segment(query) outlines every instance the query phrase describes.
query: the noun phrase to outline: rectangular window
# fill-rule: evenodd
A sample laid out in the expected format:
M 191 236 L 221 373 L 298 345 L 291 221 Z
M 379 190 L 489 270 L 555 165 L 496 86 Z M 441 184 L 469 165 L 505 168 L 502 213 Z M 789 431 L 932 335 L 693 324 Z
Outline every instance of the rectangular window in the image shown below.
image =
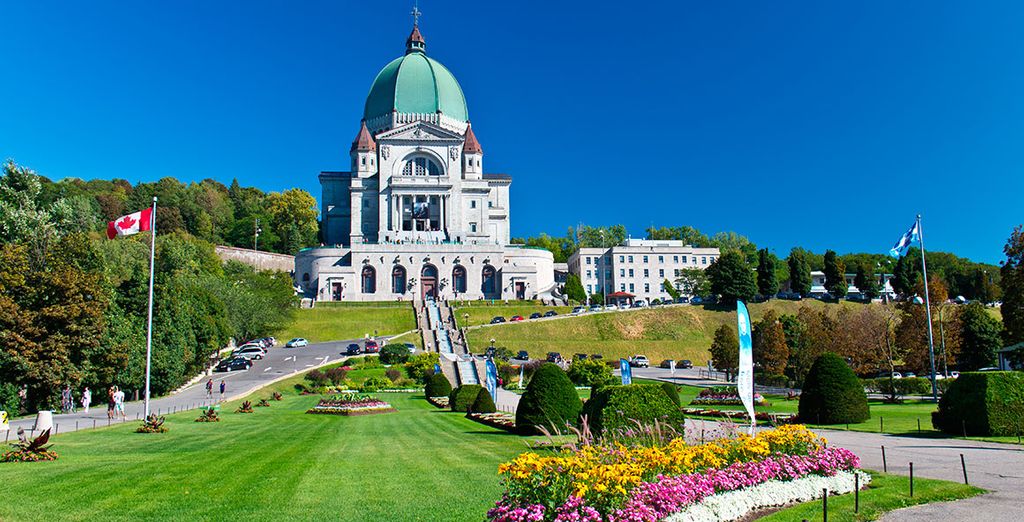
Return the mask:
M 659 269 L 659 278 L 663 278 L 665 276 L 665 272 L 664 269 Z
M 649 293 L 650 291 L 650 287 L 649 283 L 645 283 L 644 286 L 644 291 L 645 293 Z
M 664 256 L 660 255 L 658 257 L 658 262 L 661 263 L 659 264 L 664 263 Z
M 696 256 L 692 256 L 692 262 L 693 264 L 697 264 L 697 258 Z
M 630 283 L 629 286 L 629 291 L 631 292 L 635 292 L 635 287 L 633 283 Z
M 475 209 L 477 208 L 477 204 L 476 200 L 471 200 L 470 203 L 470 207 L 471 209 Z
M 587 270 L 586 273 L 586 277 L 589 279 L 591 276 L 591 270 Z
M 633 256 L 631 255 L 629 256 L 628 257 L 628 261 L 629 263 L 633 263 L 634 261 Z
M 680 269 L 675 269 L 674 272 L 675 277 L 680 277 L 682 274 L 682 270 Z
M 678 263 L 679 261 L 679 256 L 677 255 L 675 256 L 673 256 L 673 261 L 674 263 Z M 685 257 L 684 259 L 684 264 L 685 262 Z
M 649 257 L 645 255 L 644 257 L 643 255 L 643 263 L 645 263 L 645 264 L 649 262 Z
M 590 257 L 585 257 L 585 261 L 587 265 L 590 265 L 592 262 Z
M 620 275 L 621 277 L 625 277 L 625 269 L 620 269 Z
M 619 258 L 619 262 L 624 262 L 624 256 L 620 255 Z
M 488 208 L 493 208 L 493 201 L 490 201 L 489 199 L 488 204 Z
M 634 271 L 633 269 L 629 269 L 628 274 L 629 272 L 629 277 L 634 277 Z
M 588 294 L 592 294 L 594 293 L 593 289 L 593 285 L 589 285 L 588 284 L 587 289 Z
M 645 268 L 644 271 L 644 277 L 651 277 L 651 271 Z
M 477 223 L 473 222 L 470 222 L 470 232 L 472 233 L 476 233 L 477 231 Z
M 620 283 L 620 291 L 625 291 L 625 285 L 624 283 Z
M 701 263 L 702 265 L 706 265 L 707 264 L 707 260 L 706 257 L 702 257 L 701 259 Z
M 687 262 L 687 256 L 683 256 L 682 259 L 682 264 L 686 264 Z

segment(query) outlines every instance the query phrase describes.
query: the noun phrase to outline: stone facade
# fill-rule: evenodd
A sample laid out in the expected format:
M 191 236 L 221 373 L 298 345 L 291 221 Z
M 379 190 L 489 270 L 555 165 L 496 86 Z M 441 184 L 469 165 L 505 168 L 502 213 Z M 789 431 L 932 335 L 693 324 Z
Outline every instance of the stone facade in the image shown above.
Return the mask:
M 294 270 L 295 262 L 294 256 L 269 252 L 257 251 L 249 249 L 217 245 L 215 251 L 222 261 L 235 260 L 246 264 L 252 266 L 258 270 L 277 270 L 290 273 Z

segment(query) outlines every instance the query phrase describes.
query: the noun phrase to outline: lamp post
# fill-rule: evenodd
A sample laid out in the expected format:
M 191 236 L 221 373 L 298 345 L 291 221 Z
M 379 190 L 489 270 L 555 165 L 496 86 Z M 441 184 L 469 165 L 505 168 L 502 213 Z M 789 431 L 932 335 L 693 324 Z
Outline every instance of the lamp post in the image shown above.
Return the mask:
M 470 324 L 469 321 L 470 314 L 467 312 L 463 314 L 465 328 L 468 328 Z

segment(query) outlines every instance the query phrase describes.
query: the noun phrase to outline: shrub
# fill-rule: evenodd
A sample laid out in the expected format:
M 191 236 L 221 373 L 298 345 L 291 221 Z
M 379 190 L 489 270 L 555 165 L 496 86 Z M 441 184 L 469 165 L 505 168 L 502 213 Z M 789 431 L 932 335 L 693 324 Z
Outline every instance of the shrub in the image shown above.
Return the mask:
M 403 344 L 388 344 L 381 349 L 380 356 L 380 361 L 384 364 L 402 364 L 408 361 L 410 357 L 409 351 Z
M 304 379 L 310 382 L 314 386 L 318 387 L 326 385 L 329 379 L 325 373 L 318 369 L 313 369 L 306 373 Z
M 497 410 L 494 402 L 489 392 L 485 388 L 478 393 L 478 394 L 469 411 L 473 413 L 495 413 Z
M 473 384 L 467 384 L 454 389 L 449 395 L 449 405 L 452 411 L 468 412 L 481 392 L 486 393 L 481 385 Z
M 424 390 L 426 397 L 448 397 L 452 391 L 452 387 L 447 377 L 442 372 L 429 376 Z
M 681 399 L 679 393 L 678 387 L 674 384 L 669 382 L 663 382 L 661 386 L 664 392 L 675 405 L 677 408 L 681 406 Z
M 576 425 L 582 406 L 577 391 L 565 372 L 558 366 L 552 363 L 544 363 L 536 371 L 530 381 L 524 394 L 521 398 L 516 413 L 516 430 L 525 434 L 538 432 L 538 427 L 553 428 L 563 431 L 567 424 Z
M 385 372 L 385 376 L 393 383 L 397 381 L 402 378 L 402 373 L 400 370 L 393 368 L 388 368 Z
M 801 392 L 798 409 L 801 422 L 823 424 L 859 423 L 871 418 L 864 389 L 860 381 L 842 358 L 833 353 L 825 353 L 817 358 L 809 370 Z
M 360 391 L 365 392 L 372 392 L 391 387 L 391 381 L 385 378 L 379 377 L 370 377 L 364 382 L 360 388 Z
M 594 434 L 599 435 L 614 430 L 636 428 L 636 422 L 646 425 L 653 425 L 655 421 L 661 424 L 669 424 L 682 435 L 685 420 L 684 416 L 663 385 L 659 384 L 607 385 L 597 390 L 584 407 L 583 412 Z M 667 382 L 676 392 L 676 400 L 678 400 L 678 393 L 673 385 Z
M 884 377 L 873 379 L 865 379 L 863 383 L 866 388 L 871 392 L 885 395 L 892 399 L 896 399 L 906 395 L 931 395 L 931 384 L 930 379 L 918 377 L 895 379 Z
M 335 367 L 329 369 L 324 373 L 326 377 L 331 383 L 332 385 L 337 386 L 342 383 L 345 379 L 347 375 L 347 371 L 340 367 Z
M 411 358 L 405 365 L 406 372 L 409 377 L 420 383 L 426 383 L 426 378 L 433 373 L 434 366 L 439 363 L 439 353 L 435 352 L 428 352 L 419 354 Z
M 606 382 L 612 375 L 612 368 L 602 361 L 598 360 L 584 359 L 580 359 L 572 362 L 568 371 L 568 376 L 573 383 L 580 386 L 591 386 Z
M 984 436 L 1003 436 L 1024 434 L 1024 373 L 1016 372 L 992 372 L 974 373 L 961 373 L 939 401 L 938 410 L 933 413 L 933 424 L 936 429 L 952 434 L 962 434 Z

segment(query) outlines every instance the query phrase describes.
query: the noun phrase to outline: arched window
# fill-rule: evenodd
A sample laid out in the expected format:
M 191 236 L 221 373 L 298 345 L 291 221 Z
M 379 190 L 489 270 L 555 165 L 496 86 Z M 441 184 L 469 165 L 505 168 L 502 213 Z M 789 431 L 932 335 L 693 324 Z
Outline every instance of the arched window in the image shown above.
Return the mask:
M 467 286 L 467 273 L 465 268 L 458 264 L 453 270 L 452 276 L 453 284 L 453 291 L 457 293 L 465 293 Z
M 424 176 L 422 175 L 439 176 L 442 174 L 441 168 L 431 159 L 422 156 L 417 156 L 408 160 L 403 167 L 402 171 L 402 175 L 409 176 Z
M 433 265 L 428 264 L 423 267 L 422 272 L 422 277 L 427 278 L 436 278 L 438 273 L 437 268 Z
M 362 293 L 367 294 L 375 293 L 376 288 L 375 271 L 372 266 L 367 265 L 363 267 L 361 279 L 362 279 Z
M 482 271 L 482 284 L 481 288 L 484 295 L 486 296 L 490 296 L 495 294 L 497 290 L 497 278 L 495 269 L 491 265 L 486 265 Z
M 393 268 L 392 275 L 392 293 L 403 294 L 406 292 L 406 270 L 401 265 L 397 265 Z

